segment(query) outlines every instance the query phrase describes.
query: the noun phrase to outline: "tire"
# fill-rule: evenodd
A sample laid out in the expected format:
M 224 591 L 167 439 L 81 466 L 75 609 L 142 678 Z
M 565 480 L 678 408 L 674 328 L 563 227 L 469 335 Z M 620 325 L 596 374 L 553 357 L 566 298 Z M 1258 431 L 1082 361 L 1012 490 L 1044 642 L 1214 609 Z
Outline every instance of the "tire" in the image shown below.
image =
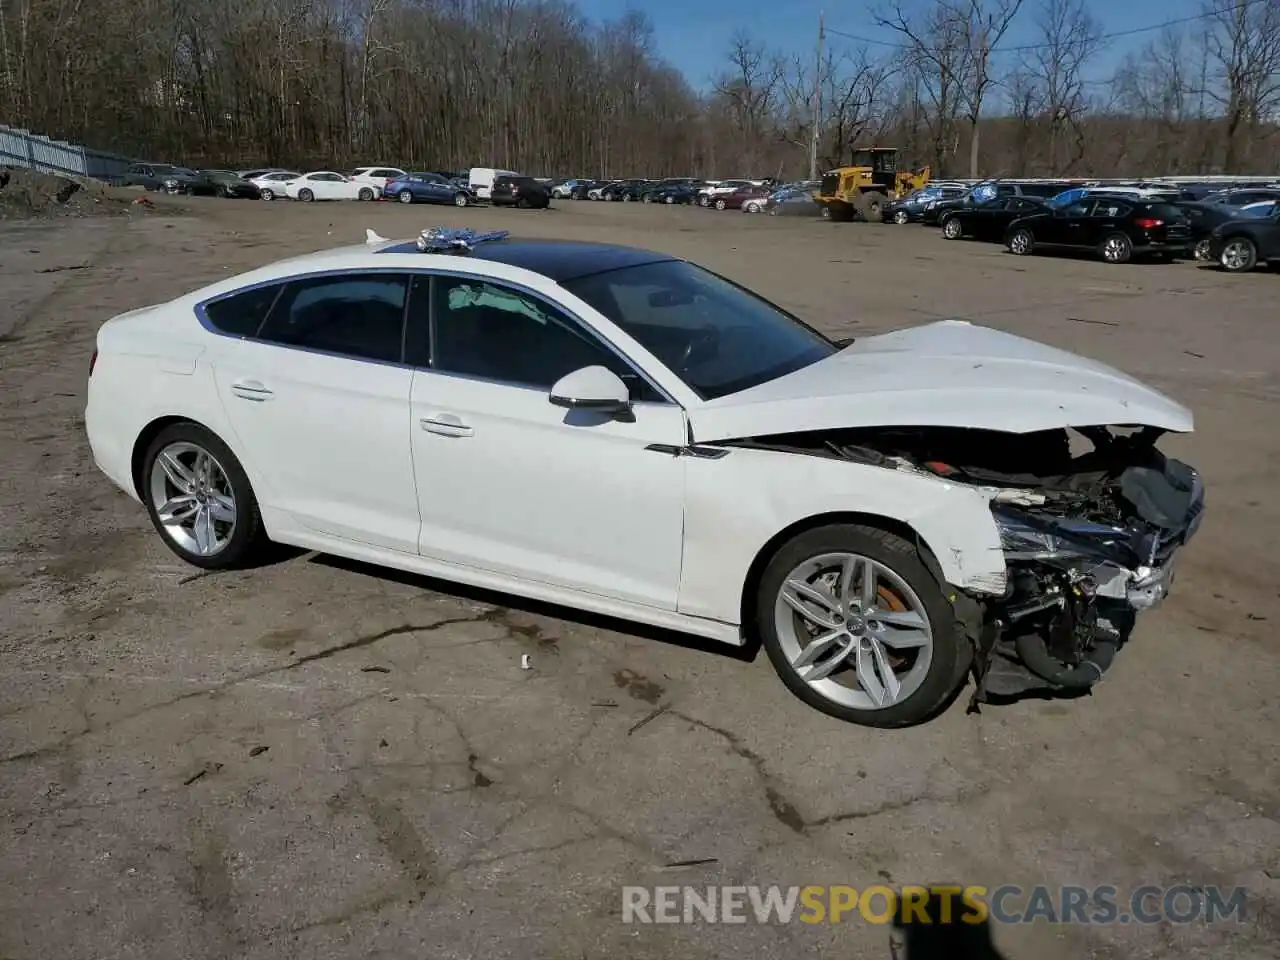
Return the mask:
M 899 210 L 894 213 L 892 220 L 895 224 L 904 225 L 908 223 L 910 219 L 908 212 L 904 210 Z
M 669 205 L 674 203 L 674 199 L 672 196 L 668 195 L 664 197 L 664 203 Z
M 313 202 L 315 198 L 313 191 L 307 188 L 304 188 L 298 191 L 298 199 L 304 202 Z
M 750 201 L 744 209 L 748 213 L 755 214 L 760 212 L 760 204 L 756 201 Z
M 1105 262 L 1113 264 L 1121 264 L 1129 262 L 1133 255 L 1132 243 L 1125 234 L 1116 232 L 1108 235 L 1100 242 L 1098 250 L 1100 258 Z
M 960 239 L 963 234 L 963 227 L 958 217 L 953 215 L 944 219 L 941 225 L 943 237 L 950 240 Z
M 469 198 L 465 193 L 459 192 L 454 195 L 453 200 L 454 205 L 458 207 L 465 207 L 469 205 Z
M 269 202 L 274 200 L 275 196 L 274 191 L 269 188 L 263 188 L 260 193 L 260 199 Z
M 861 211 L 864 217 L 868 222 L 877 223 L 882 222 L 883 211 L 886 200 L 885 196 L 877 192 L 863 193 L 863 202 L 861 206 Z
M 727 209 L 727 202 L 722 198 L 716 200 L 714 205 L 716 210 L 721 211 Z
M 360 201 L 372 201 L 375 197 L 374 191 L 371 188 L 366 187 L 359 189 L 357 196 Z
M 835 524 L 804 531 L 783 545 L 769 561 L 761 577 L 754 608 L 756 624 L 771 663 L 788 689 L 811 707 L 846 722 L 875 727 L 906 727 L 930 720 L 962 684 L 971 660 L 971 650 L 955 629 L 953 611 L 942 588 L 914 545 L 896 535 L 868 525 Z M 840 621 L 846 632 L 829 646 L 842 670 L 810 680 L 800 673 L 830 671 L 834 658 L 820 654 L 798 668 L 793 662 L 815 647 L 804 619 L 783 596 L 783 587 L 820 570 L 839 571 L 841 558 L 852 560 L 851 594 L 860 594 L 865 569 L 875 570 L 873 610 L 882 619 L 895 610 L 900 618 L 914 613 L 924 629 L 901 629 L 873 616 L 868 621 L 879 628 L 867 627 L 859 611 Z M 849 653 L 854 637 L 885 654 L 882 660 L 869 648 L 867 660 L 868 685 L 864 685 Z M 878 704 L 871 691 L 877 683 L 883 695 L 888 689 L 886 668 L 900 686 L 897 700 Z M 877 639 L 897 636 L 897 642 L 882 643 Z M 906 670 L 900 672 L 889 663 L 890 657 Z
M 1209 238 L 1205 237 L 1196 243 L 1193 253 L 1194 259 L 1198 261 L 1207 261 L 1210 257 L 1210 249 L 1211 243 Z
M 1226 272 L 1239 273 L 1247 272 L 1253 269 L 1257 263 L 1257 249 L 1254 243 L 1246 237 L 1238 236 L 1227 240 L 1223 247 L 1219 259 L 1219 263 Z
M 641 201 L 645 203 L 652 203 L 652 196 L 646 194 L 641 197 Z
M 245 472 L 230 449 L 211 431 L 193 422 L 180 422 L 164 428 L 150 444 L 143 458 L 139 483 L 140 493 L 156 531 L 167 546 L 178 556 L 191 565 L 210 570 L 229 569 L 249 564 L 268 542 L 256 498 Z M 232 523 L 213 517 L 207 532 L 214 538 L 206 541 L 212 549 L 203 552 L 195 530 L 199 522 L 195 513 L 191 532 L 182 523 L 167 523 L 161 518 L 160 507 L 180 497 L 194 507 L 200 492 L 178 486 L 179 474 L 158 462 L 163 454 L 174 459 L 195 480 L 195 468 L 201 454 L 211 458 L 214 468 L 209 473 L 210 489 L 217 493 L 222 510 L 226 512 L 229 495 Z M 215 500 L 208 498 L 203 501 L 212 504 Z
M 1028 228 L 1018 228 L 1010 232 L 1006 244 L 1011 253 L 1021 256 L 1029 255 L 1033 252 L 1035 244 L 1033 235 Z
M 621 198 L 623 202 L 631 202 L 632 198 L 630 194 L 623 194 Z
M 400 192 L 396 197 L 397 201 L 403 204 L 410 204 L 414 202 L 413 196 L 410 190 L 406 189 Z

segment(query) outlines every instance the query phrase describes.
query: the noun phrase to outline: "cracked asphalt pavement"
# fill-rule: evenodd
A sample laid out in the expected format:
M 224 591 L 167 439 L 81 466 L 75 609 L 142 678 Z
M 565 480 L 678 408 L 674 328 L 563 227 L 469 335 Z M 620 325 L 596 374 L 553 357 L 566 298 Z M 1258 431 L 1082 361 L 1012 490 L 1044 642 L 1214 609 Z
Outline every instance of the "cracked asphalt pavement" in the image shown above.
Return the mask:
M 577 202 L 543 212 L 434 209 L 391 205 L 164 201 L 155 213 L 0 227 L 0 958 L 505 958 L 889 957 L 887 929 L 852 919 L 838 925 L 631 925 L 621 922 L 622 885 L 963 883 L 1247 886 L 1244 923 L 997 927 L 995 941 L 1011 958 L 1275 958 L 1280 869 L 1278 599 L 1280 343 L 1275 334 L 1276 275 L 1227 276 L 1189 264 L 1111 267 L 1083 259 L 1011 258 L 995 246 L 943 241 L 935 230 Z M 95 472 L 81 429 L 87 365 L 97 324 L 112 315 L 293 253 L 362 240 L 364 228 L 406 237 L 435 222 L 634 243 L 688 256 L 755 288 L 830 331 L 853 336 L 958 315 L 1101 358 L 1165 389 L 1196 410 L 1199 432 L 1167 446 L 1202 469 L 1209 487 L 1209 518 L 1183 559 L 1172 599 L 1148 616 L 1094 695 L 1070 701 L 1027 701 L 966 716 L 962 702 L 929 726 L 888 733 L 841 725 L 790 698 L 763 657 L 323 556 L 287 552 L 255 570 L 206 575 L 183 565 L 156 539 L 142 510 Z

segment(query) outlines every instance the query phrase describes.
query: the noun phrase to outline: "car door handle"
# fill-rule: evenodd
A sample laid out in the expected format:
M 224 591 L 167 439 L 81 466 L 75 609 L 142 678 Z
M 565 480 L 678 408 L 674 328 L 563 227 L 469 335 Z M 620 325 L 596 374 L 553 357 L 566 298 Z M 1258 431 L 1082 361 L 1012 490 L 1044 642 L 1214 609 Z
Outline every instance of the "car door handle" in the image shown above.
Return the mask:
M 259 381 L 255 380 L 240 380 L 232 383 L 230 388 L 232 393 L 236 396 L 250 401 L 261 402 L 271 399 L 274 395 L 272 391 Z
M 430 417 L 421 418 L 420 424 L 425 431 L 447 437 L 468 437 L 474 434 L 473 428 L 464 423 L 460 418 L 452 414 L 437 414 Z

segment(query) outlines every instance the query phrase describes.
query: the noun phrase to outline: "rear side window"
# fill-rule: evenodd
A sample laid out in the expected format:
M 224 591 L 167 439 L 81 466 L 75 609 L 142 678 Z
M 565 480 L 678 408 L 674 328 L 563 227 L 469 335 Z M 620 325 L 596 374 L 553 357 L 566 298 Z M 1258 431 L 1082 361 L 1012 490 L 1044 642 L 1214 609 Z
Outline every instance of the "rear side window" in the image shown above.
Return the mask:
M 284 284 L 271 284 L 247 290 L 212 302 L 204 306 L 204 313 L 209 323 L 219 332 L 240 337 L 254 337 L 261 327 L 282 289 Z
M 1187 217 L 1187 211 L 1182 208 L 1172 204 L 1162 203 L 1147 204 L 1147 211 L 1151 216 L 1168 221 L 1171 220 L 1179 220 Z
M 408 279 L 403 275 L 372 273 L 353 273 L 296 280 L 287 285 L 259 334 L 259 338 L 279 344 L 306 348 L 374 361 L 401 362 L 403 329 Z

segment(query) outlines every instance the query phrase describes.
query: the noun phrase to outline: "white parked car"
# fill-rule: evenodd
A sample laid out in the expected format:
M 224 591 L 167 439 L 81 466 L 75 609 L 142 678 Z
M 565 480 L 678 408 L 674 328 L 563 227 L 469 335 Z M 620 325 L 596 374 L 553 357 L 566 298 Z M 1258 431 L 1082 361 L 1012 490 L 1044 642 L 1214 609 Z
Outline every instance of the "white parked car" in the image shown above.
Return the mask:
M 378 188 L 380 196 L 388 182 L 406 176 L 408 172 L 399 168 L 383 166 L 367 166 L 356 168 L 349 176 L 353 182 L 371 185 Z
M 319 171 L 304 174 L 284 184 L 285 192 L 288 197 L 306 202 L 321 200 L 351 200 L 355 199 L 369 201 L 377 199 L 380 195 L 380 188 L 373 184 L 357 182 L 342 174 L 332 171 Z
M 1142 610 L 1163 598 L 1177 553 L 1201 520 L 1204 490 L 1194 470 L 1154 447 L 1159 434 L 1192 430 L 1192 414 L 1160 393 L 1103 364 L 983 326 L 952 320 L 836 343 L 766 300 L 695 265 L 660 253 L 595 243 L 498 239 L 450 252 L 434 242 L 389 242 L 370 234 L 370 243 L 282 261 L 110 320 L 100 328 L 89 380 L 85 427 L 98 468 L 146 509 L 165 545 L 193 566 L 215 569 L 245 564 L 267 539 L 743 645 L 759 638 L 786 685 L 806 703 L 844 720 L 885 727 L 928 720 L 974 672 L 978 696 L 1033 687 L 1088 687 L 1101 676 Z M 1071 438 L 1096 450 L 1073 454 Z
M 259 189 L 261 200 L 272 201 L 278 197 L 287 195 L 286 186 L 289 182 L 297 179 L 302 175 L 296 172 L 288 171 L 273 171 L 262 173 L 247 179 Z

